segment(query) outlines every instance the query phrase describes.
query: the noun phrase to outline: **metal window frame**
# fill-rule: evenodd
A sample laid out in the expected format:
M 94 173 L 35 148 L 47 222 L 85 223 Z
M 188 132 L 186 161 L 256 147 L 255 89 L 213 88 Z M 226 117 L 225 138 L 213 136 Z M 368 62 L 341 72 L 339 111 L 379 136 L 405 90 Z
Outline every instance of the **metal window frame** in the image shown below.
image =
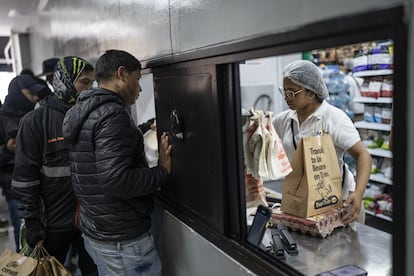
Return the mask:
M 408 27 L 404 19 L 405 14 L 403 5 L 387 9 L 379 10 L 335 18 L 300 27 L 287 32 L 251 38 L 238 42 L 159 59 L 143 61 L 144 72 L 153 72 L 166 67 L 173 69 L 182 69 L 190 67 L 201 67 L 214 64 L 217 69 L 217 87 L 222 107 L 222 126 L 225 130 L 224 155 L 226 166 L 228 210 L 225 211 L 225 234 L 221 233 L 210 227 L 201 220 L 193 217 L 190 210 L 183 210 L 172 202 L 164 201 L 161 197 L 157 201 L 162 207 L 171 211 L 187 224 L 224 251 L 250 269 L 260 274 L 269 274 L 276 272 L 283 274 L 295 275 L 297 271 L 283 263 L 275 260 L 248 246 L 244 239 L 246 234 L 244 197 L 242 155 L 242 145 L 240 103 L 240 89 L 237 63 L 249 59 L 276 56 L 315 49 L 319 49 L 389 38 L 394 41 L 394 91 L 394 108 L 393 114 L 394 122 L 393 135 L 399 139 L 393 150 L 393 183 L 399 183 L 393 187 L 393 196 L 399 200 L 393 202 L 393 275 L 405 275 L 407 260 L 394 252 L 406 252 L 406 201 L 407 169 L 406 165 L 407 157 L 406 147 L 407 143 L 407 75 Z

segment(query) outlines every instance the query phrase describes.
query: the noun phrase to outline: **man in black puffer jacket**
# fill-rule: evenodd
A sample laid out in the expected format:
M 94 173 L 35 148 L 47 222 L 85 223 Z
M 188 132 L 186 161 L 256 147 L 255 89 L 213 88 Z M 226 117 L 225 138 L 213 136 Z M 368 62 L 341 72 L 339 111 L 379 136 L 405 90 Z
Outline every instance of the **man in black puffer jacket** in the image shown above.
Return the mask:
M 33 248 L 39 240 L 43 240 L 46 250 L 64 264 L 70 245 L 74 246 L 79 254 L 79 259 L 78 263 L 83 275 L 97 275 L 97 267 L 85 250 L 80 232 L 76 229 L 75 220 L 77 201 L 73 191 L 70 174 L 68 144 L 64 140 L 62 132 L 63 119 L 67 110 L 74 105 L 77 97 L 82 91 L 91 88 L 94 77 L 93 67 L 86 61 L 78 57 L 70 56 L 59 59 L 56 65 L 54 73 L 54 94 L 39 102 L 40 106 L 22 118 L 17 139 L 15 167 L 13 172 L 12 185 L 12 190 L 18 203 L 19 216 L 25 219 L 26 229 L 26 241 Z
M 63 130 L 65 139 L 70 145 L 70 156 L 72 180 L 75 193 L 80 203 L 80 227 L 84 235 L 86 247 L 97 264 L 100 275 L 161 275 L 161 265 L 149 230 L 151 225 L 151 215 L 153 208 L 153 194 L 160 187 L 164 185 L 171 170 L 171 150 L 166 133 L 162 133 L 159 150 L 159 165 L 149 169 L 144 151 L 143 136 L 126 110 L 130 105 L 134 104 L 141 90 L 139 83 L 141 66 L 138 60 L 127 52 L 116 50 L 109 50 L 98 59 L 95 74 L 99 87 L 82 93 L 75 104 L 65 116 Z

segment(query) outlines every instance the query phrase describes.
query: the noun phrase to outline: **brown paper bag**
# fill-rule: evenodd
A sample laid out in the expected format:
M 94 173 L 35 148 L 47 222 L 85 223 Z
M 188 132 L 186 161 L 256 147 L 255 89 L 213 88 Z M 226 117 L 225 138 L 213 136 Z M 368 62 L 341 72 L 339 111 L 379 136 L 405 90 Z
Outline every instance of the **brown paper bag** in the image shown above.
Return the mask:
M 10 258 L 12 256 L 16 254 L 17 254 L 17 253 L 9 249 L 5 249 L 0 256 L 0 267 L 4 265 Z
M 36 267 L 36 268 L 30 276 L 48 276 L 53 275 L 53 271 L 47 259 L 45 258 L 40 258 L 37 266 Z
M 44 257 L 39 259 L 39 260 L 38 264 L 36 268 L 30 276 L 70 276 L 72 275 L 55 257 L 51 256 L 46 256 Z
M 51 256 L 49 258 L 49 262 L 52 268 L 54 274 L 52 275 L 67 276 L 71 276 L 72 274 L 58 261 L 55 257 Z
M 285 179 L 283 190 L 281 206 L 281 210 L 286 213 L 300 217 L 307 217 L 316 215 L 335 208 L 341 207 L 342 203 L 342 184 L 338 161 L 336 153 L 331 136 L 327 133 L 320 136 L 305 137 L 301 140 L 291 162 L 293 170 Z
M 51 256 L 43 246 L 43 240 L 36 245 L 36 246 L 31 254 L 32 257 L 38 259 L 38 263 L 32 274 L 29 276 L 68 276 L 72 275 L 55 257 Z
M 30 257 L 24 256 L 9 249 L 5 249 L 0 256 L 0 275 L 30 275 L 35 268 L 37 264 L 37 260 Z

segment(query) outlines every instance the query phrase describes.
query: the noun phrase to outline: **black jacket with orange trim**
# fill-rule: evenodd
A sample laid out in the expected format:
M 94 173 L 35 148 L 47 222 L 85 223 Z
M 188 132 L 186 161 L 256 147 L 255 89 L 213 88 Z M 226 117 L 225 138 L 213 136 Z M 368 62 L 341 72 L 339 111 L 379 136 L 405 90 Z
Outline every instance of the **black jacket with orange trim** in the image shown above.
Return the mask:
M 75 214 L 77 201 L 74 194 L 70 176 L 69 157 L 68 145 L 64 140 L 62 133 L 62 124 L 67 108 L 53 95 L 41 101 L 40 106 L 23 117 L 21 121 L 16 141 L 16 155 L 12 181 L 12 190 L 14 198 L 18 201 L 19 217 L 29 219 L 46 218 L 46 230 L 52 232 L 69 231 L 75 229 Z

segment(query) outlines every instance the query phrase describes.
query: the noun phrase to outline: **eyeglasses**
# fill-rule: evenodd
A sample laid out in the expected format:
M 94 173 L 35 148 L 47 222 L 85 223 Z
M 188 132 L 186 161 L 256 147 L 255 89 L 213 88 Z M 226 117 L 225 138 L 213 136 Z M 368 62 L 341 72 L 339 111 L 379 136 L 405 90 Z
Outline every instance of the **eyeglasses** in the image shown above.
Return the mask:
M 304 91 L 306 89 L 302 88 L 296 91 L 286 90 L 285 91 L 283 87 L 279 87 L 279 91 L 283 97 L 284 95 L 284 97 L 289 100 L 293 100 L 297 94 L 298 94 Z

